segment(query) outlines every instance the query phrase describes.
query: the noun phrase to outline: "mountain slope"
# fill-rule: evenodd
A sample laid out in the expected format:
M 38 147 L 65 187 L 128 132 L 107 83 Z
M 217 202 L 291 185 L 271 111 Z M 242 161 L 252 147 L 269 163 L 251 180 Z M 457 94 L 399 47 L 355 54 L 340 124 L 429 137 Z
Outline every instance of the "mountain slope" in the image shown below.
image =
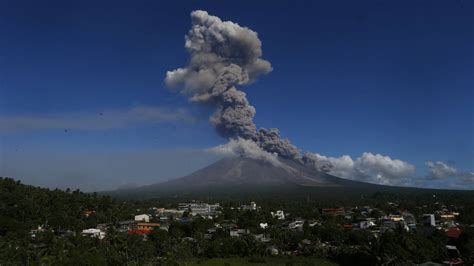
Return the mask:
M 300 191 L 302 189 L 342 189 L 346 190 L 351 189 L 369 189 L 383 187 L 378 185 L 348 180 L 336 177 L 323 172 L 316 171 L 291 160 L 279 159 L 280 164 L 276 165 L 263 161 L 241 157 L 223 158 L 222 159 L 206 167 L 186 176 L 155 184 L 132 189 L 115 191 L 113 194 L 136 194 L 144 196 L 156 196 L 175 193 L 204 193 L 208 194 L 217 193 L 223 194 L 230 193 L 255 192 L 261 191 L 268 192 Z
M 238 185 L 294 185 L 317 186 L 323 187 L 332 186 L 340 186 L 329 180 L 322 174 L 314 171 L 310 171 L 306 168 L 288 164 L 288 161 L 280 160 L 280 164 L 276 166 L 272 164 L 265 162 L 247 158 L 240 157 L 238 158 L 226 158 L 184 177 L 165 182 L 161 185 L 168 186 L 207 186 Z

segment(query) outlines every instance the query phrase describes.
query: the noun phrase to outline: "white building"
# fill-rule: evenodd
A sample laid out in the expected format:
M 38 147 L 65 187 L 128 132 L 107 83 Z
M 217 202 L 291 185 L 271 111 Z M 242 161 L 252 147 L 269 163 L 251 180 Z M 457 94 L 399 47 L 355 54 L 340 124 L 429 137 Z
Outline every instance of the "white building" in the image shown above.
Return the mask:
M 278 210 L 275 212 L 271 212 L 272 217 L 277 219 L 279 220 L 283 220 L 285 219 L 285 215 L 283 210 Z
M 368 228 L 376 226 L 376 225 L 373 221 L 367 220 L 365 221 L 361 221 L 359 224 L 360 229 L 368 229 Z
M 257 204 L 255 202 L 251 202 L 250 205 L 243 205 L 242 204 L 241 209 L 245 211 L 246 210 L 252 211 L 256 211 L 257 209 Z
M 105 238 L 106 234 L 106 233 L 99 229 L 93 228 L 89 228 L 91 229 L 85 229 L 82 231 L 82 235 L 85 236 L 95 237 L 99 239 L 101 239 Z
M 250 207 L 251 205 L 251 210 L 257 210 L 257 204 L 255 202 L 251 202 Z
M 302 229 L 305 221 L 303 220 L 296 220 L 292 222 L 288 225 L 289 230 L 290 229 Z
M 435 215 L 433 214 L 423 214 L 423 225 L 428 226 L 432 226 L 432 227 L 436 226 L 435 217 Z
M 149 222 L 150 220 L 150 216 L 147 214 L 142 214 L 140 215 L 136 215 L 134 218 L 135 221 L 145 222 Z
M 35 238 L 37 234 L 41 233 L 46 231 L 45 228 L 41 227 L 43 226 L 38 226 L 37 229 L 30 230 L 30 236 L 33 238 Z
M 246 234 L 249 234 L 250 233 L 248 229 L 232 229 L 229 231 L 229 235 L 232 237 L 240 237 Z
M 314 220 L 310 220 L 309 222 L 308 220 L 308 225 L 309 227 L 320 226 L 322 223 L 320 221 Z
M 178 208 L 178 210 L 190 210 L 193 216 L 194 215 L 199 215 L 203 216 L 212 215 L 216 213 L 220 208 L 220 204 L 218 203 L 214 204 L 210 204 L 197 202 L 192 202 L 190 203 L 179 203 Z
M 259 225 L 261 229 L 265 229 L 268 228 L 268 223 L 260 223 Z

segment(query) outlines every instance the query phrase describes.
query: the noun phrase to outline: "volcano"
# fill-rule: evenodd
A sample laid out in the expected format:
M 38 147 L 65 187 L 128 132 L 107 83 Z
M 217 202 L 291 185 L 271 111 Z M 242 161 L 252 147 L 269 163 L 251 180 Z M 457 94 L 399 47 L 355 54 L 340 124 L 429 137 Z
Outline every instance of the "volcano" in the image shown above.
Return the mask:
M 259 191 L 288 191 L 300 188 L 347 188 L 351 189 L 360 188 L 374 188 L 383 186 L 340 178 L 326 173 L 314 170 L 295 161 L 279 158 L 277 164 L 261 160 L 252 159 L 244 157 L 228 157 L 220 160 L 208 166 L 186 176 L 122 192 L 146 195 L 157 195 L 175 193 L 215 193 Z
M 289 160 L 279 159 L 277 165 L 269 162 L 242 157 L 234 157 L 232 158 L 224 158 L 208 166 L 189 175 L 162 183 L 161 186 L 180 187 L 195 187 L 250 186 L 285 186 L 289 185 L 302 186 L 333 187 L 340 185 L 336 177 L 312 170 L 304 166 Z

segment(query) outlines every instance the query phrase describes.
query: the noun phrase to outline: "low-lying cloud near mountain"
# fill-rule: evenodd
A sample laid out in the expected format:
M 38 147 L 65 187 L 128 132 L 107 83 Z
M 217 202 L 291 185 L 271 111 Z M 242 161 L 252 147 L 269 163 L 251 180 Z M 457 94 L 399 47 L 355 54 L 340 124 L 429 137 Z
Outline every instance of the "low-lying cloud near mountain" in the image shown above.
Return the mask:
M 432 180 L 441 180 L 449 178 L 453 178 L 457 179 L 457 184 L 474 184 L 474 172 L 462 171 L 458 170 L 455 166 L 439 161 L 434 162 L 430 161 L 426 161 L 426 165 L 428 168 L 428 174 L 425 178 Z
M 123 128 L 131 125 L 147 123 L 158 123 L 174 121 L 194 121 L 193 115 L 184 109 L 176 109 L 172 110 L 153 106 L 137 106 L 124 110 L 112 109 L 100 111 L 94 113 L 86 112 L 57 114 L 45 116 L 31 116 L 27 115 L 15 116 L 0 116 L 0 132 L 9 132 L 37 130 L 60 129 L 100 130 L 104 130 L 116 128 Z
M 375 154 L 368 152 L 364 152 L 361 157 L 354 160 L 350 156 L 346 155 L 337 158 L 335 157 L 327 157 L 322 155 L 316 154 L 316 161 L 323 165 L 333 165 L 329 170 L 330 173 L 337 176 L 349 179 L 373 183 L 389 185 L 401 185 L 409 181 L 407 179 L 414 176 L 415 172 L 415 166 L 407 162 L 396 159 L 393 159 L 388 156 L 384 156 L 380 154 Z
M 434 179 L 444 179 L 444 178 L 456 176 L 458 174 L 458 170 L 452 166 L 440 161 L 432 162 L 433 161 L 428 161 L 427 160 L 426 165 L 427 166 L 429 171 L 427 177 L 427 178 Z
M 172 91 L 177 91 L 188 97 L 190 102 L 198 103 L 215 108 L 214 114 L 208 119 L 218 134 L 230 141 L 227 143 L 208 150 L 225 156 L 243 156 L 267 161 L 277 165 L 279 157 L 292 160 L 312 168 L 330 173 L 340 177 L 374 183 L 390 185 L 411 185 L 430 178 L 440 178 L 444 176 L 459 176 L 460 172 L 439 162 L 426 164 L 430 169 L 430 175 L 423 177 L 415 177 L 415 166 L 407 162 L 384 155 L 365 152 L 359 157 L 353 160 L 348 154 L 337 158 L 324 156 L 316 153 L 307 152 L 303 153 L 286 138 L 281 138 L 278 128 L 262 128 L 258 129 L 253 120 L 257 109 L 249 103 L 245 93 L 236 87 L 253 83 L 261 75 L 267 74 L 273 70 L 270 62 L 262 58 L 261 42 L 256 32 L 231 21 L 223 21 L 218 17 L 210 15 L 205 11 L 198 10 L 191 13 L 192 26 L 185 38 L 185 47 L 190 56 L 188 65 L 166 72 L 165 82 Z M 472 176 L 463 173 L 465 180 L 472 180 Z

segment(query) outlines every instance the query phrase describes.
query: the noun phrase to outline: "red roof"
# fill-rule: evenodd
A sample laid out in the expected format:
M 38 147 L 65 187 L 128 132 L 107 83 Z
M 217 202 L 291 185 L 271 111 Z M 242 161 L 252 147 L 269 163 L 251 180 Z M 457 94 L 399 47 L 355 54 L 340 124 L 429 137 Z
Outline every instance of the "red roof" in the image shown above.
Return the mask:
M 321 210 L 323 214 L 340 214 L 344 213 L 344 208 L 324 208 Z
M 463 264 L 463 262 L 461 258 L 455 258 L 448 261 L 443 262 L 446 264 L 453 265 L 459 265 Z
M 332 212 L 337 211 L 344 211 L 344 208 L 323 208 L 322 211 Z
M 128 229 L 128 234 L 133 234 L 140 235 L 149 234 L 153 231 L 149 230 L 141 229 L 130 229 L 129 231 Z
M 450 238 L 457 238 L 462 234 L 462 230 L 458 228 L 451 228 L 447 230 L 446 231 L 446 235 Z

